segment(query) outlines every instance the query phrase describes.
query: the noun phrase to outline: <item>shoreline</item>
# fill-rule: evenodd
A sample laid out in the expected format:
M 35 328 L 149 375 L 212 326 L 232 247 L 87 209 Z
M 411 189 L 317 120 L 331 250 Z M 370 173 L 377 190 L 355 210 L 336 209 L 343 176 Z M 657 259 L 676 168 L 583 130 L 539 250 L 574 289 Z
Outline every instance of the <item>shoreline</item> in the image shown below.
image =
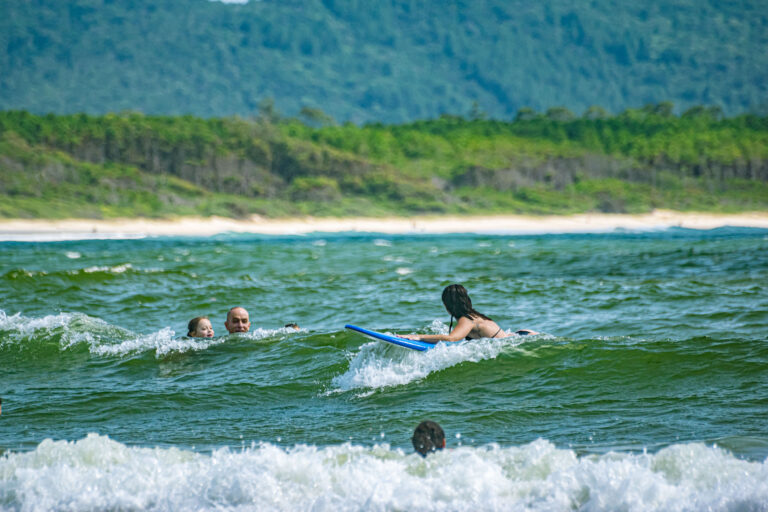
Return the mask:
M 540 216 L 518 215 L 460 216 L 429 216 L 370 218 L 332 218 L 318 217 L 271 219 L 255 216 L 248 219 L 235 219 L 219 217 L 182 217 L 166 219 L 124 218 L 106 220 L 86 219 L 0 219 L 0 241 L 54 241 L 117 238 L 141 238 L 151 236 L 180 236 L 203 237 L 226 233 L 239 233 L 273 235 L 301 235 L 313 233 L 363 232 L 389 234 L 439 234 L 462 233 L 495 234 L 533 234 L 598 233 L 622 229 L 643 231 L 676 227 L 707 230 L 725 226 L 763 228 L 768 230 L 768 211 L 729 214 L 693 213 L 664 210 L 656 210 L 646 214 L 604 214 L 598 213 Z

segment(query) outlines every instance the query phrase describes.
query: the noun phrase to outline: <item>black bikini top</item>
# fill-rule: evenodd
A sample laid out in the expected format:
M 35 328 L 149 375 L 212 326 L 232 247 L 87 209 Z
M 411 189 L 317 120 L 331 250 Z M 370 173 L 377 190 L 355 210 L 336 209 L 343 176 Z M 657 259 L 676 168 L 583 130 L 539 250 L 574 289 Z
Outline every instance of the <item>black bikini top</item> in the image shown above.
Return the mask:
M 502 328 L 500 327 L 497 331 L 491 338 L 495 338 L 498 333 L 501 332 Z M 464 338 L 466 339 L 464 340 L 478 339 L 480 338 L 472 338 L 469 336 L 468 336 Z

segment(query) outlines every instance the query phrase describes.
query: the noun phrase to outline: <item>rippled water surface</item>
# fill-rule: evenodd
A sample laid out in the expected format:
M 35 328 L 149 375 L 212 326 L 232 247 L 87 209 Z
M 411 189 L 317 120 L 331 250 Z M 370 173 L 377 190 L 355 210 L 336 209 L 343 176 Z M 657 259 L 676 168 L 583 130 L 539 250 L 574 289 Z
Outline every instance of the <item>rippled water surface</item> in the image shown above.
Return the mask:
M 711 231 L 674 229 L 656 232 L 542 236 L 322 234 L 292 237 L 227 235 L 211 238 L 169 238 L 31 243 L 0 242 L 0 510 L 196 509 L 437 510 L 616 510 L 768 510 L 768 230 L 724 228 Z M 508 329 L 533 328 L 542 335 L 473 341 L 420 353 L 372 341 L 344 329 L 346 322 L 387 332 L 447 332 L 449 318 L 439 301 L 443 286 L 456 282 L 466 285 L 476 308 Z M 444 425 L 450 449 L 425 459 L 412 454 L 410 436 L 416 423 L 428 417 Z M 236 304 L 249 309 L 252 328 L 246 335 L 225 335 L 225 311 Z M 217 333 L 214 339 L 185 338 L 188 319 L 208 314 Z M 299 332 L 282 326 L 296 321 Z

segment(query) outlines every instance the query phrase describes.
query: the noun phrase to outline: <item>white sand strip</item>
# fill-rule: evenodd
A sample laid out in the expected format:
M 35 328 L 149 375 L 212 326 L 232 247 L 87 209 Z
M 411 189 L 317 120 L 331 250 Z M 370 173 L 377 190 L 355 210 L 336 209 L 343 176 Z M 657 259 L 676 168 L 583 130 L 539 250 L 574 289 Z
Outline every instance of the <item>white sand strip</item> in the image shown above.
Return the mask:
M 135 238 L 149 236 L 208 236 L 226 232 L 283 235 L 305 234 L 316 232 L 368 232 L 392 234 L 490 233 L 501 234 L 531 234 L 608 232 L 616 229 L 639 230 L 661 229 L 675 226 L 694 229 L 710 229 L 727 226 L 768 228 L 768 212 L 756 212 L 736 214 L 688 213 L 663 210 L 658 210 L 648 214 L 636 215 L 614 214 L 584 214 L 568 216 L 435 216 L 376 218 L 315 218 L 269 219 L 257 216 L 242 220 L 217 217 L 185 217 L 159 220 L 139 218 L 104 220 L 79 219 L 53 220 L 0 219 L 0 241 L 45 241 L 112 238 Z

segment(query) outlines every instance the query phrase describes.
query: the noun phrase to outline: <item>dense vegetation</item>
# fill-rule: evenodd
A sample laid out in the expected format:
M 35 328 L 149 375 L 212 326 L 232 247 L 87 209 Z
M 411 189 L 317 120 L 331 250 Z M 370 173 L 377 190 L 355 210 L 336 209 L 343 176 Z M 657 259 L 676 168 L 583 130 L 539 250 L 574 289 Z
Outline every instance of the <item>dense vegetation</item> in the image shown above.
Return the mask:
M 0 8 L 0 109 L 24 109 L 38 113 L 106 113 L 129 109 L 148 114 L 251 117 L 262 101 L 271 97 L 279 111 L 296 116 L 303 107 L 321 108 L 338 121 L 398 123 L 448 114 L 466 114 L 474 107 L 494 118 L 511 120 L 521 107 L 541 110 L 560 104 L 579 114 L 595 103 L 614 113 L 665 99 L 685 110 L 697 104 L 719 105 L 728 116 L 749 112 L 766 115 L 768 96 L 768 11 L 764 0 L 721 2 L 709 0 L 665 0 L 654 2 L 549 0 L 543 3 L 518 0 L 254 0 L 242 6 L 202 0 L 2 0 Z
M 184 214 L 243 216 L 250 215 L 371 215 L 429 213 L 507 213 L 644 212 L 656 207 L 683 210 L 735 211 L 768 209 L 768 117 L 747 115 L 725 118 L 716 107 L 694 107 L 677 117 L 670 104 L 662 103 L 609 116 L 597 107 L 578 118 L 562 107 L 540 113 L 523 108 L 512 122 L 450 116 L 404 124 L 334 125 L 321 111 L 304 110 L 304 119 L 280 118 L 267 103 L 256 119 L 147 116 L 135 113 L 90 116 L 85 114 L 40 116 L 21 111 L 0 112 L 0 217 L 61 217 L 162 216 Z

